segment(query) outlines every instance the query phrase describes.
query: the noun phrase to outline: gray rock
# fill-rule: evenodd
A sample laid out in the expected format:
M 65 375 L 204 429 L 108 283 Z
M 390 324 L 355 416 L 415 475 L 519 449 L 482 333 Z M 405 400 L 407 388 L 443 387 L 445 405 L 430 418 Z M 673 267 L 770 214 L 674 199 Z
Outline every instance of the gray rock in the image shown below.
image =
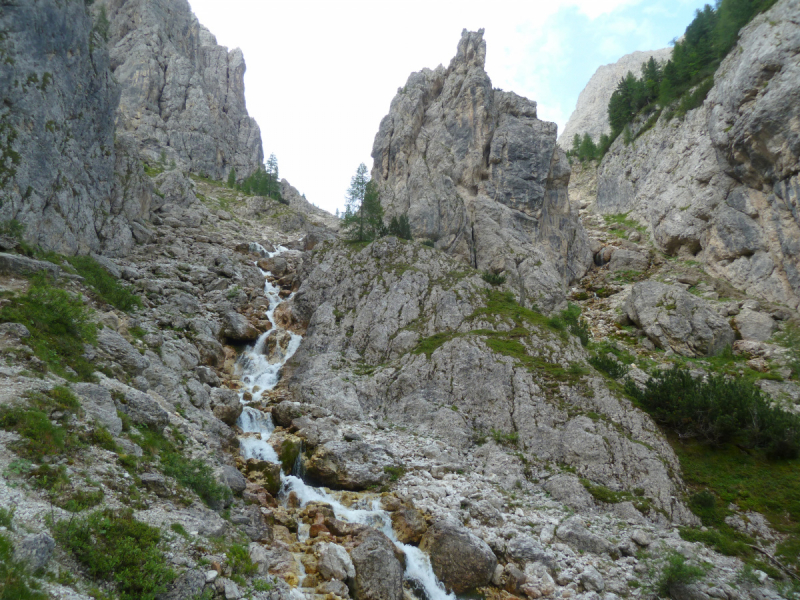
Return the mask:
M 213 35 L 198 22 L 187 2 L 172 0 L 154 4 L 148 0 L 137 0 L 120 3 L 104 0 L 95 4 L 105 6 L 111 24 L 109 39 L 110 66 L 121 89 L 118 128 L 134 136 L 150 164 L 160 164 L 163 150 L 166 168 L 173 159 L 178 167 L 219 179 L 225 178 L 233 167 L 240 179 L 254 172 L 264 161 L 259 127 L 247 113 L 244 95 L 245 64 L 241 49 L 230 51 L 218 45 Z
M 276 425 L 284 427 L 290 427 L 293 420 L 302 416 L 305 411 L 304 407 L 301 403 L 286 400 L 273 407 L 271 415 L 273 420 Z
M 123 399 L 115 399 L 117 409 L 127 414 L 134 423 L 157 429 L 161 429 L 169 423 L 169 414 L 150 395 L 133 388 L 127 388 L 124 392 Z
M 420 548 L 429 554 L 433 571 L 447 589 L 459 594 L 487 584 L 491 581 L 497 563 L 497 559 L 491 549 L 484 541 L 456 522 L 441 520 L 436 521 L 429 527 L 420 544 Z
M 169 497 L 172 493 L 163 475 L 156 473 L 143 473 L 139 476 L 143 486 L 148 490 L 163 498 Z
M 198 569 L 189 569 L 177 578 L 170 586 L 168 592 L 158 595 L 157 600 L 189 600 L 198 596 L 202 592 L 206 582 L 206 576 L 204 572 Z
M 769 339 L 778 326 L 770 315 L 752 310 L 746 309 L 734 317 L 734 322 L 744 341 L 752 341 L 763 342 Z
M 649 266 L 649 258 L 643 253 L 620 248 L 613 251 L 608 267 L 611 272 L 620 271 L 637 271 L 642 272 L 647 270 Z
M 562 474 L 553 476 L 546 481 L 543 486 L 546 491 L 554 498 L 577 510 L 584 510 L 595 505 L 595 503 L 592 496 L 580 482 L 579 478 L 573 475 Z
M 317 592 L 321 594 L 332 594 L 341 598 L 349 598 L 350 596 L 348 587 L 344 582 L 334 579 L 324 582 L 317 587 Z
M 122 366 L 126 371 L 133 376 L 140 374 L 149 367 L 149 361 L 143 356 L 122 336 L 118 333 L 105 327 L 97 336 L 98 348 L 100 354 Z
M 392 527 L 399 541 L 405 544 L 419 544 L 423 535 L 427 530 L 428 525 L 422 513 L 414 508 L 402 507 L 391 514 Z
M 395 555 L 393 543 L 384 535 L 372 529 L 366 534 L 366 538 L 352 551 L 350 555 L 355 572 L 350 589 L 355 600 L 401 600 L 403 596 L 403 567 Z
M 645 281 L 634 284 L 624 309 L 631 321 L 641 328 L 654 344 L 663 349 L 670 348 L 677 353 L 691 357 L 695 356 L 716 355 L 735 342 L 735 334 L 729 324 L 703 300 L 676 286 L 671 286 L 653 281 Z
M 219 476 L 221 482 L 227 485 L 235 494 L 241 494 L 246 488 L 247 483 L 246 479 L 237 468 L 229 465 L 226 465 L 221 468 Z
M 213 388 L 210 395 L 210 404 L 213 414 L 224 423 L 231 426 L 235 424 L 243 410 L 243 406 L 239 400 L 238 394 L 234 391 L 226 388 Z
M 0 161 L 4 166 L 0 184 L 4 191 L 0 221 L 15 219 L 25 226 L 24 237 L 29 243 L 66 254 L 101 252 L 120 254 L 129 252 L 135 242 L 131 224 L 136 220 L 146 219 L 149 211 L 149 194 L 139 161 L 134 159 L 122 178 L 116 171 L 128 162 L 128 149 L 120 136 L 115 143 L 115 115 L 119 97 L 118 88 L 109 70 L 109 57 L 105 45 L 96 41 L 92 16 L 83 4 L 47 0 L 34 4 L 23 2 L 6 5 L 0 18 L 0 30 L 8 33 L 3 42 L 3 59 L 0 64 L 0 89 L 4 89 L 3 126 L 0 135 Z M 140 193 L 126 194 L 122 188 L 123 181 Z
M 387 482 L 390 476 L 385 469 L 389 467 L 397 467 L 396 462 L 384 448 L 363 442 L 331 441 L 317 447 L 313 455 L 305 461 L 306 476 L 311 481 L 334 489 L 363 490 L 375 485 L 381 485 Z
M 652 536 L 646 532 L 640 529 L 635 529 L 631 534 L 629 538 L 639 546 L 645 547 L 650 545 L 653 541 Z
M 392 101 L 390 112 L 382 121 L 374 142 L 372 179 L 378 183 L 387 218 L 407 213 L 414 237 L 435 241 L 437 248 L 454 255 L 477 269 L 506 273 L 523 296 L 538 298 L 539 305 L 548 310 L 563 299 L 566 284 L 584 274 L 591 261 L 587 237 L 566 193 L 571 170 L 563 151 L 556 148 L 556 125 L 537 119 L 535 103 L 510 92 L 494 90 L 484 68 L 486 48 L 482 30 L 471 32 L 464 30 L 455 56 L 449 66 L 413 73 Z
M 60 276 L 62 271 L 59 266 L 49 262 L 32 259 L 24 256 L 13 254 L 0 253 L 0 274 L 7 275 L 31 275 L 40 272 L 44 272 L 57 280 Z
M 218 387 L 220 384 L 220 380 L 216 373 L 210 368 L 205 366 L 199 366 L 195 368 L 195 373 L 201 383 L 210 385 L 212 387 Z
M 222 332 L 225 337 L 232 341 L 239 342 L 243 342 L 254 341 L 259 335 L 258 330 L 241 314 L 231 309 L 226 311 L 222 315 L 223 327 Z
M 522 565 L 531 562 L 538 562 L 543 564 L 552 569 L 556 567 L 556 561 L 553 555 L 545 551 L 539 541 L 528 536 L 518 535 L 513 538 L 507 545 L 506 552 L 509 558 Z
M 233 581 L 224 577 L 218 577 L 214 583 L 217 591 L 221 593 L 225 600 L 237 600 L 242 597 L 241 592 L 237 584 Z
M 345 548 L 337 544 L 327 543 L 322 543 L 316 547 L 319 555 L 318 566 L 318 572 L 325 580 L 336 579 L 344 582 L 351 580 L 355 577 L 355 568 L 350 556 Z
M 189 392 L 192 404 L 197 408 L 201 409 L 205 409 L 208 405 L 210 401 L 210 395 L 203 385 L 198 381 L 194 379 L 190 379 L 186 385 L 187 391 Z
M 601 574 L 593 566 L 587 566 L 580 575 L 580 582 L 583 586 L 585 590 L 590 591 L 602 592 L 605 587 L 605 583 Z
M 109 391 L 99 385 L 88 383 L 78 383 L 72 385 L 72 389 L 81 399 L 81 406 L 93 419 L 105 426 L 114 437 L 119 436 L 122 430 L 122 422 L 117 413 L 117 409 L 113 399 Z
M 253 542 L 271 543 L 273 538 L 272 520 L 267 521 L 259 506 L 249 505 L 251 506 L 245 506 L 242 510 L 231 515 L 231 522 L 243 526 L 246 534 Z
M 15 545 L 14 552 L 14 560 L 25 563 L 28 569 L 33 572 L 37 572 L 45 568 L 51 559 L 55 546 L 55 540 L 45 532 L 37 534 L 31 534 L 24 537 Z
M 4 323 L 0 325 L 0 335 L 12 336 L 21 339 L 25 339 L 31 336 L 29 329 L 25 325 L 18 323 Z
M 556 531 L 556 536 L 578 550 L 590 552 L 597 554 L 608 553 L 614 553 L 615 549 L 613 545 L 603 538 L 588 531 L 580 518 L 574 515 L 560 524 Z

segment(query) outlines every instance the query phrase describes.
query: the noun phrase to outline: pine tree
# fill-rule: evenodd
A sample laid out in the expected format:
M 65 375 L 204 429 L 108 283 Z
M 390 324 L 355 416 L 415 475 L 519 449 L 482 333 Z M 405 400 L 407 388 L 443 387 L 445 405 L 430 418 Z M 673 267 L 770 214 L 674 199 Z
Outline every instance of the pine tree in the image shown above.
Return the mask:
M 237 187 L 236 186 L 236 172 L 235 167 L 232 167 L 229 172 L 227 183 L 228 187 L 233 188 Z
M 403 214 L 398 219 L 397 215 L 393 217 L 388 228 L 388 234 L 402 239 L 411 240 L 412 236 L 409 220 L 407 215 Z
M 363 215 L 361 209 L 365 196 L 367 183 L 369 182 L 369 178 L 366 165 L 362 162 L 358 167 L 356 173 L 351 179 L 350 187 L 348 189 L 345 202 L 345 211 L 343 221 L 343 228 L 348 238 L 354 241 L 365 241 L 365 232 Z

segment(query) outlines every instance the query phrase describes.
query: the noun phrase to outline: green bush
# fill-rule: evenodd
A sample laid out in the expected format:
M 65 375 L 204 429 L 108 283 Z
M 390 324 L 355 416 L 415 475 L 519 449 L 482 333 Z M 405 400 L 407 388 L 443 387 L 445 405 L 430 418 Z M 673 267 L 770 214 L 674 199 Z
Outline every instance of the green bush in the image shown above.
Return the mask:
M 135 308 L 139 308 L 143 305 L 141 299 L 124 286 L 98 262 L 90 256 L 75 256 L 67 258 L 68 261 L 84 279 L 86 284 L 94 290 L 102 300 L 118 309 L 129 312 Z
M 95 368 L 84 357 L 84 344 L 96 342 L 96 326 L 89 321 L 90 311 L 79 298 L 61 289 L 54 287 L 51 280 L 43 275 L 38 275 L 31 279 L 31 286 L 26 293 L 13 297 L 11 302 L 0 309 L 0 322 L 10 322 L 21 323 L 27 327 L 31 335 L 25 340 L 38 358 L 57 374 L 69 380 L 90 380 Z M 77 375 L 70 372 L 67 367 L 73 370 Z
M 384 472 L 388 474 L 391 481 L 396 481 L 403 477 L 405 473 L 405 469 L 400 466 L 388 466 L 388 465 L 383 468 Z
M 13 546 L 10 539 L 4 535 L 0 534 L 0 600 L 45 600 L 49 597 L 40 591 L 38 582 L 29 576 L 25 565 L 13 560 Z
M 166 558 L 158 547 L 161 539 L 159 530 L 134 519 L 130 510 L 118 511 L 106 510 L 92 513 L 85 518 L 58 522 L 53 528 L 57 541 L 74 555 L 76 559 L 86 567 L 91 577 L 116 583 L 121 600 L 154 600 L 157 594 L 164 592 L 176 575 L 166 565 Z
M 248 548 L 242 545 L 233 544 L 227 552 L 228 563 L 234 575 L 249 576 L 256 574 L 258 570 L 258 565 L 252 562 Z
M 507 433 L 503 432 L 503 431 L 492 428 L 490 432 L 492 437 L 496 443 L 504 445 L 511 445 L 516 446 L 519 441 L 519 433 L 515 431 Z
M 706 574 L 703 568 L 693 565 L 687 563 L 685 557 L 674 551 L 668 556 L 666 565 L 657 583 L 657 591 L 660 597 L 672 596 L 676 586 L 689 585 L 699 580 Z
M 716 446 L 732 442 L 766 450 L 768 456 L 776 460 L 796 458 L 800 452 L 800 417 L 771 405 L 761 390 L 748 381 L 737 379 L 729 379 L 722 375 L 709 375 L 706 381 L 693 378 L 688 370 L 676 366 L 670 370 L 661 372 L 647 382 L 645 389 L 641 390 L 631 381 L 626 382 L 626 392 L 647 410 L 656 421 L 686 437 L 696 437 Z
M 588 345 L 591 335 L 589 327 L 586 321 L 580 318 L 581 312 L 580 306 L 570 303 L 567 309 L 561 312 L 561 318 L 566 324 L 570 333 L 578 337 L 584 347 Z
M 498 273 L 494 273 L 489 271 L 484 271 L 482 274 L 482 279 L 486 282 L 492 285 L 501 285 L 506 282 L 506 277 Z
M 408 215 L 404 214 L 399 217 L 392 217 L 388 229 L 388 234 L 395 236 L 401 239 L 412 240 L 412 235 Z
M 10 530 L 14 530 L 12 524 L 15 508 L 8 509 L 0 507 L 0 526 L 5 527 Z
M 589 363 L 598 370 L 604 373 L 613 379 L 618 380 L 625 376 L 628 371 L 628 366 L 610 357 L 605 352 L 597 352 L 589 358 Z
M 164 474 L 174 478 L 181 484 L 195 491 L 206 504 L 213 508 L 219 508 L 231 498 L 231 492 L 229 488 L 217 482 L 209 466 L 199 459 L 189 460 L 177 452 L 167 451 L 161 453 L 161 469 Z

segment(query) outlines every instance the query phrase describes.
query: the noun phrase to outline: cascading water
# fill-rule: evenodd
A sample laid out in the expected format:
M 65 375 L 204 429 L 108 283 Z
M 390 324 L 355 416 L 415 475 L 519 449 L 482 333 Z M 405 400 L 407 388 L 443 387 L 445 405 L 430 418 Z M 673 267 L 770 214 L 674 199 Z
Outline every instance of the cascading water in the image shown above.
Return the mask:
M 281 369 L 297 350 L 302 340 L 302 336 L 286 331 L 291 337 L 283 352 L 271 361 L 265 353 L 268 337 L 285 331 L 276 325 L 274 317 L 275 311 L 282 302 L 290 300 L 292 296 L 283 301 L 280 297 L 280 289 L 269 281 L 270 273 L 262 270 L 265 280 L 264 292 L 269 302 L 267 316 L 274 327 L 259 337 L 253 347 L 246 350 L 238 361 L 239 378 L 243 384 L 239 399 L 245 406 L 237 424 L 244 433 L 240 438 L 240 451 L 245 460 L 253 458 L 278 464 L 277 454 L 268 441 L 274 427 L 270 416 L 248 406 L 244 398 L 245 391 L 253 394 L 274 389 L 280 378 Z M 374 501 L 370 509 L 356 509 L 346 507 L 330 494 L 322 490 L 309 486 L 298 476 L 282 474 L 282 498 L 294 491 L 302 507 L 313 500 L 330 504 L 337 518 L 345 521 L 367 525 L 381 531 L 405 552 L 406 560 L 405 578 L 421 588 L 426 600 L 455 600 L 455 596 L 446 592 L 443 585 L 436 579 L 427 556 L 419 548 L 399 542 L 392 528 L 389 514 L 378 507 L 378 501 Z M 258 244 L 252 243 L 249 248 L 264 257 L 274 257 L 287 249 L 282 247 L 271 253 Z

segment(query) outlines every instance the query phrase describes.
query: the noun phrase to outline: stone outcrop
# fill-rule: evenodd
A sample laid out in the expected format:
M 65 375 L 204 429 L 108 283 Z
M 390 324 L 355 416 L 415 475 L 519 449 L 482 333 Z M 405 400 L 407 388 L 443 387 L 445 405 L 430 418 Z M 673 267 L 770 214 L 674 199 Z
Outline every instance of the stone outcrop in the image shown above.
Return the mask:
M 98 0 L 94 5 L 95 15 L 104 8 L 110 23 L 108 44 L 111 70 L 121 89 L 118 130 L 129 132 L 135 137 L 143 153 L 152 164 L 175 162 L 178 167 L 219 179 L 226 177 L 232 167 L 240 178 L 248 175 L 264 163 L 259 125 L 247 113 L 244 94 L 245 61 L 241 50 L 219 46 L 211 32 L 199 23 L 186 0 Z
M 641 65 L 653 57 L 658 63 L 665 63 L 671 56 L 672 48 L 664 48 L 656 51 L 637 51 L 623 56 L 615 63 L 600 66 L 590 79 L 580 94 L 575 108 L 558 139 L 559 146 L 568 151 L 571 147 L 575 134 L 582 136 L 587 132 L 597 144 L 602 134 L 610 134 L 611 130 L 608 118 L 608 103 L 620 80 L 626 77 L 627 73 L 631 72 L 638 77 L 641 73 Z
M 378 184 L 387 217 L 407 213 L 414 237 L 434 241 L 436 246 L 481 270 L 506 273 L 521 297 L 551 308 L 562 299 L 566 284 L 582 275 L 590 262 L 586 236 L 566 193 L 571 170 L 563 152 L 556 147 L 556 125 L 536 118 L 536 103 L 510 92 L 493 89 L 484 68 L 486 48 L 482 30 L 471 32 L 463 31 L 456 56 L 447 68 L 426 69 L 412 74 L 394 98 L 388 115 L 382 121 L 374 142 L 372 179 Z
M 419 547 L 430 555 L 431 564 L 434 572 L 447 589 L 456 593 L 464 593 L 489 583 L 497 565 L 497 559 L 490 548 L 485 542 L 457 523 L 441 520 L 434 523 L 423 536 Z
M 127 254 L 133 246 L 142 224 L 133 225 L 133 221 L 147 219 L 152 187 L 144 176 L 136 152 L 123 137 L 115 138 L 114 114 L 119 98 L 119 90 L 109 70 L 109 57 L 102 39 L 94 29 L 93 20 L 82 2 L 63 3 L 48 0 L 36 3 L 24 2 L 4 5 L 0 20 L 0 85 L 4 100 L 0 113 L 0 221 L 15 219 L 26 227 L 24 237 L 32 244 L 67 254 L 103 252 L 113 255 Z
M 739 42 L 717 70 L 713 86 L 703 105 L 680 118 L 669 119 L 666 110 L 654 127 L 627 146 L 620 137 L 599 166 L 596 210 L 603 213 L 626 213 L 647 224 L 657 246 L 665 252 L 701 261 L 708 273 L 754 295 L 795 308 L 800 305 L 800 220 L 798 204 L 800 161 L 800 69 L 796 60 L 800 52 L 800 6 L 789 0 L 783 0 L 762 15 L 758 15 L 741 31 Z

